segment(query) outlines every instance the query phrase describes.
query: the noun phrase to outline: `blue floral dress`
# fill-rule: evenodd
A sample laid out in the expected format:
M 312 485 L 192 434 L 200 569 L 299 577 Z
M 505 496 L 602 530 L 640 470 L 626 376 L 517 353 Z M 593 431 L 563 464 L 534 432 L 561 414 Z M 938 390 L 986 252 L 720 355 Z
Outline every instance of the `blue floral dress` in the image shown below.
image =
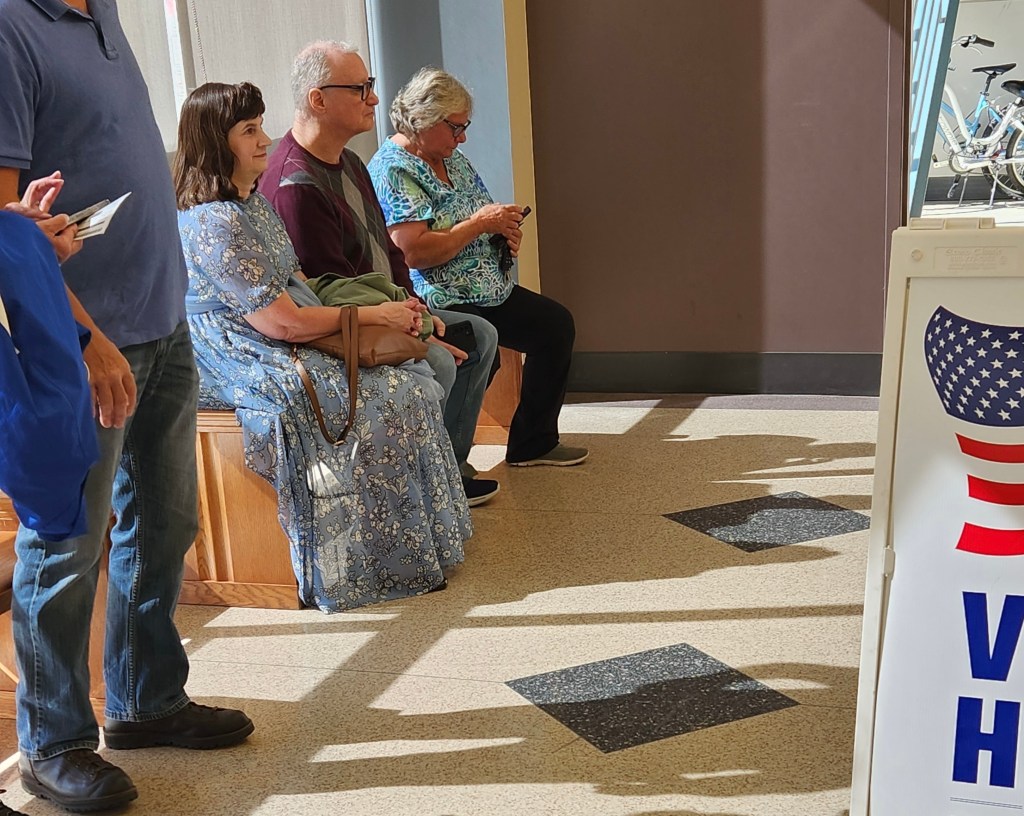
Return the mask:
M 297 303 L 316 296 L 294 275 L 300 268 L 283 224 L 263 196 L 255 193 L 243 202 L 212 202 L 179 213 L 179 229 L 189 274 L 188 316 L 201 382 L 200 405 L 209 408 L 234 408 L 244 432 L 245 463 L 277 488 L 279 520 L 289 540 L 301 601 L 331 612 L 430 591 L 444 581 L 444 569 L 461 562 L 472 529 L 460 475 L 443 422 L 437 397 L 413 372 L 393 367 L 360 368 L 356 421 L 345 444 L 336 448 L 325 442 L 290 356 L 290 345 L 266 337 L 250 326 L 243 316 L 267 307 L 287 289 Z M 329 427 L 342 429 L 349 410 L 347 379 L 343 362 L 306 347 L 299 354 L 315 386 Z
M 389 139 L 381 145 L 367 167 L 389 227 L 401 223 L 425 221 L 430 229 L 446 230 L 467 219 L 483 206 L 494 203 L 482 179 L 462 152 L 456 149 L 444 162 L 451 182 L 451 187 L 440 180 L 426 162 Z M 515 284 L 511 277 L 499 269 L 499 249 L 490 244 L 486 234 L 471 242 L 446 263 L 431 268 L 410 270 L 410 276 L 417 294 L 432 308 L 445 308 L 457 304 L 471 304 L 487 307 L 498 306 L 508 298 Z

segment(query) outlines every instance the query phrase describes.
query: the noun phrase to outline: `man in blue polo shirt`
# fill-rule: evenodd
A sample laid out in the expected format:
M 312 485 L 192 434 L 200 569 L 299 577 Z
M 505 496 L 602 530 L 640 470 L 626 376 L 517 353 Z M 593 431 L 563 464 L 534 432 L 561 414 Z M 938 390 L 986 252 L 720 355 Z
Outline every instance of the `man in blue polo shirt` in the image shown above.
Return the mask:
M 142 76 L 118 21 L 115 0 L 0 0 L 0 206 L 15 199 L 30 180 L 61 170 L 66 181 L 60 204 L 68 212 L 131 192 L 104 235 L 91 239 L 62 267 L 73 314 L 93 335 L 84 353 L 96 408 L 100 458 L 86 481 L 88 533 L 62 542 L 48 541 L 24 527 L 18 533 L 13 613 L 20 676 L 17 698 L 22 784 L 31 792 L 77 811 L 121 806 L 138 795 L 127 774 L 97 756 L 98 730 L 88 697 L 87 642 L 103 539 L 113 505 L 105 659 L 106 701 L 105 742 L 112 749 L 156 745 L 207 749 L 243 741 L 254 728 L 243 712 L 197 706 L 183 692 L 189 665 L 172 618 L 187 552 L 197 531 L 195 436 L 197 378 L 184 310 L 186 274 L 177 233 L 174 196 L 166 157 Z

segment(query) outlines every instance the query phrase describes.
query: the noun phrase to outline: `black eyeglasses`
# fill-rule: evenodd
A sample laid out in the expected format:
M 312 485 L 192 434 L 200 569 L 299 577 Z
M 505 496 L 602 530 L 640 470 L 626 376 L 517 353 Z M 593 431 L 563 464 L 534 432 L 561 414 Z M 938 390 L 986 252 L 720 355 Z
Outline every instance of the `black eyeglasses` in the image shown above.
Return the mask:
M 360 99 L 364 102 L 374 89 L 376 78 L 371 76 L 365 82 L 358 84 L 329 84 L 322 86 L 318 86 L 319 91 L 332 88 L 337 88 L 348 89 L 360 92 Z
M 451 122 L 446 118 L 442 120 L 451 130 L 454 138 L 458 138 L 465 133 L 468 128 L 471 124 L 471 120 L 467 120 L 465 124 L 458 124 Z

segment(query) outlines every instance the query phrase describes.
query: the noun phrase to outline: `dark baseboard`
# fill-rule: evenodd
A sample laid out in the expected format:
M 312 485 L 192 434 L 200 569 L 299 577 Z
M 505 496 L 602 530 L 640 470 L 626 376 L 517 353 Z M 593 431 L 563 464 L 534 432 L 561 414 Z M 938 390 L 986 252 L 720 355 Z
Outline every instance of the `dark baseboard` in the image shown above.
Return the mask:
M 611 393 L 796 394 L 869 396 L 878 396 L 881 370 L 881 353 L 724 353 L 702 352 L 578 352 L 574 354 L 569 380 L 569 391 Z

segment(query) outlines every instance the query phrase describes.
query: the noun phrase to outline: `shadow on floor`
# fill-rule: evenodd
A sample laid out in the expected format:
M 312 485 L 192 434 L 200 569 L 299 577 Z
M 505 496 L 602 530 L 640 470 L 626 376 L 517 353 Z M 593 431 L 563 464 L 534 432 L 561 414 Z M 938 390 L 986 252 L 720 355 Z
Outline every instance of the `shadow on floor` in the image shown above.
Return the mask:
M 873 444 L 820 442 L 812 436 L 743 434 L 694 439 L 678 433 L 687 411 L 654 411 L 623 436 L 567 435 L 566 443 L 589 445 L 593 459 L 584 467 L 615 467 L 615 476 L 600 493 L 564 504 L 558 488 L 530 486 L 531 473 L 502 473 L 522 492 L 546 492 L 563 516 L 495 504 L 490 516 L 482 514 L 466 565 L 456 572 L 447 592 L 365 608 L 361 619 L 308 612 L 309 621 L 239 627 L 212 625 L 223 609 L 189 609 L 190 655 L 216 641 L 233 640 L 244 650 L 246 638 L 323 633 L 373 633 L 338 669 L 328 672 L 301 701 L 227 698 L 203 699 L 206 703 L 245 707 L 258 726 L 249 743 L 233 749 L 189 755 L 169 749 L 106 754 L 132 774 L 143 796 L 133 813 L 268 813 L 272 798 L 401 788 L 582 784 L 601 794 L 619 797 L 678 795 L 721 797 L 805 793 L 843 789 L 849 785 L 854 725 L 853 699 L 837 707 L 835 691 L 856 688 L 856 669 L 810 663 L 766 663 L 733 667 L 787 694 L 795 689 L 801 705 L 605 755 L 525 702 L 428 713 L 405 713 L 382 702 L 390 688 L 449 633 L 471 629 L 603 625 L 858 616 L 860 604 L 727 605 L 710 609 L 674 609 L 639 612 L 598 610 L 570 614 L 489 614 L 479 610 L 566 588 L 636 584 L 639 599 L 644 582 L 687 579 L 714 570 L 816 561 L 833 557 L 836 551 L 816 542 L 748 554 L 665 520 L 674 530 L 656 543 L 635 537 L 636 519 L 614 505 L 621 493 L 658 475 L 665 512 L 768 495 L 771 490 L 759 480 L 869 475 L 870 468 L 821 465 L 874 455 Z M 868 496 L 839 493 L 821 498 L 851 509 L 869 509 Z M 593 538 L 582 540 L 558 524 L 583 525 L 576 513 L 591 515 Z M 32 816 L 59 812 L 46 803 L 34 801 L 20 808 Z M 634 816 L 698 816 L 684 810 L 635 811 Z M 610 548 L 628 548 L 632 557 L 611 561 L 601 557 Z M 238 672 L 258 672 L 261 666 L 238 664 Z M 634 513 L 659 517 L 657 506 Z M 521 542 L 507 535 L 509 528 L 522 532 Z M 564 665 L 552 654 L 552 669 Z

